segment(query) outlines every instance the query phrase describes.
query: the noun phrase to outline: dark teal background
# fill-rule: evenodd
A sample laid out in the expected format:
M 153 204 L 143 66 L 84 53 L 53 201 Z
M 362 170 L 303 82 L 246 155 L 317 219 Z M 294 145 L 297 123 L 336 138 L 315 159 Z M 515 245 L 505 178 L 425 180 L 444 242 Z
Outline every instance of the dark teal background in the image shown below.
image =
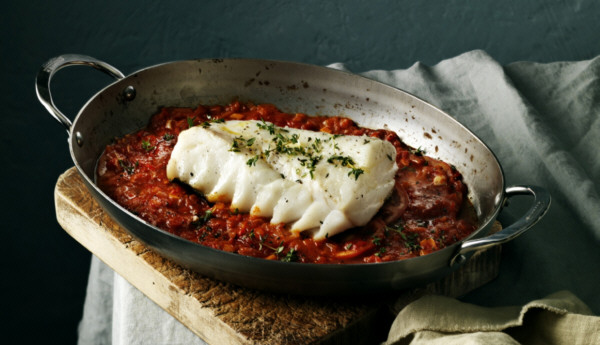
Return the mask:
M 444 0 L 430 1 L 178 1 L 10 1 L 0 11 L 0 53 L 2 112 L 0 130 L 2 173 L 2 211 L 4 242 L 1 309 L 4 317 L 2 335 L 18 343 L 75 343 L 78 320 L 81 316 L 90 254 L 59 227 L 54 216 L 53 190 L 57 177 L 71 166 L 65 131 L 43 108 L 35 97 L 34 80 L 39 67 L 49 58 L 66 53 L 87 54 L 108 62 L 127 74 L 148 65 L 182 59 L 224 57 L 245 57 L 289 60 L 323 65 L 342 61 L 355 73 L 375 69 L 404 69 L 419 61 L 430 65 L 473 49 L 483 49 L 502 64 L 523 60 L 542 62 L 589 59 L 600 54 L 600 2 L 592 0 L 572 1 L 448 1 Z M 88 68 L 72 67 L 57 74 L 52 87 L 58 107 L 72 117 L 92 94 L 111 80 L 106 76 Z

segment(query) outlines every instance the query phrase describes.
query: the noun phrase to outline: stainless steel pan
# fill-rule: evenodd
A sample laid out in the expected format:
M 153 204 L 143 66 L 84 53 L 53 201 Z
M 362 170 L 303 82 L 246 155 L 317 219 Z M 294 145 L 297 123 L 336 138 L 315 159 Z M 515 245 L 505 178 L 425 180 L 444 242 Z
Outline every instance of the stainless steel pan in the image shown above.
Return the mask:
M 160 254 L 184 266 L 210 277 L 248 287 L 278 292 L 308 295 L 348 294 L 409 288 L 439 279 L 461 265 L 474 251 L 511 240 L 531 227 L 544 215 L 550 204 L 550 196 L 543 188 L 532 186 L 506 186 L 501 166 L 489 148 L 470 131 L 441 110 L 406 92 L 354 74 L 327 68 L 288 62 L 240 59 L 180 61 L 149 67 L 126 76 L 107 63 L 83 55 L 63 55 L 50 60 L 40 68 L 36 81 L 36 92 L 41 103 L 67 129 L 71 156 L 90 192 L 108 213 L 133 236 Z M 183 239 L 148 224 L 107 197 L 94 183 L 96 161 L 111 139 L 141 129 L 161 106 L 179 106 L 194 107 L 198 104 L 225 104 L 235 99 L 260 103 L 273 103 L 284 111 L 350 117 L 362 126 L 395 130 L 409 146 L 425 149 L 429 154 L 452 164 L 462 173 L 480 221 L 480 227 L 468 238 L 449 247 L 421 257 L 401 261 L 371 264 L 305 264 L 264 260 L 211 249 Z M 69 65 L 89 65 L 118 79 L 97 93 L 85 104 L 72 122 L 54 106 L 50 91 L 50 83 L 55 72 Z M 533 195 L 533 204 L 524 216 L 498 233 L 486 237 L 506 198 L 521 194 Z

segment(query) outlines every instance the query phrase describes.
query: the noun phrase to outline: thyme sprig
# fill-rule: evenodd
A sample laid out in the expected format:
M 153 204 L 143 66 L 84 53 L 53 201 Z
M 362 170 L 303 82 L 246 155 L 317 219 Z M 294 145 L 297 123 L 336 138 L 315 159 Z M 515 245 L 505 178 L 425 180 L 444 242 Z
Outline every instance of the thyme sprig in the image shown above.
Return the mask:
M 330 157 L 327 161 L 328 163 L 333 164 L 340 164 L 341 166 L 350 168 L 350 170 L 348 174 L 348 176 L 354 176 L 355 180 L 357 180 L 360 175 L 364 173 L 364 169 L 358 168 L 354 165 L 356 164 L 352 158 L 348 156 L 335 155 Z
M 261 153 L 249 156 L 246 164 L 251 167 L 256 166 L 258 159 L 268 159 L 272 154 L 276 154 L 296 157 L 301 168 L 295 169 L 298 176 L 302 178 L 310 175 L 310 179 L 314 179 L 314 175 L 317 166 L 324 158 L 322 154 L 323 146 L 326 142 L 337 152 L 326 160 L 330 164 L 350 168 L 347 175 L 357 180 L 365 171 L 361 168 L 356 166 L 355 161 L 349 156 L 344 156 L 335 139 L 343 135 L 337 134 L 332 136 L 324 140 L 317 137 L 309 137 L 305 139 L 305 143 L 300 141 L 300 135 L 296 133 L 292 133 L 288 130 L 261 119 L 256 125 L 261 130 L 266 131 L 272 136 L 267 148 Z M 238 136 L 233 139 L 229 152 L 241 152 L 248 149 L 252 152 L 249 148 L 254 145 L 256 138 L 246 138 L 242 136 Z M 364 144 L 371 142 L 365 139 Z
M 229 151 L 234 152 L 241 152 L 241 149 L 250 148 L 254 143 L 256 139 L 254 137 L 247 139 L 241 136 L 238 136 L 233 139 L 232 144 L 232 145 Z

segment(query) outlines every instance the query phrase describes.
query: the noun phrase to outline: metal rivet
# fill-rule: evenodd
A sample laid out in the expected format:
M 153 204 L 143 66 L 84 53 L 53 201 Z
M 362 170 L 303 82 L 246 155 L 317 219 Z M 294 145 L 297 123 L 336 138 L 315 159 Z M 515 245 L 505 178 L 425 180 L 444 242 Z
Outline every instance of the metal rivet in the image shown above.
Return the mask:
M 80 148 L 81 147 L 83 146 L 83 138 L 82 134 L 78 131 L 76 133 L 76 142 Z
M 132 86 L 127 86 L 123 91 L 123 95 L 125 99 L 125 100 L 132 101 L 136 96 L 136 91 L 134 87 Z
M 450 263 L 451 268 L 452 267 L 459 266 L 463 264 L 467 259 L 465 255 L 461 254 L 452 259 Z

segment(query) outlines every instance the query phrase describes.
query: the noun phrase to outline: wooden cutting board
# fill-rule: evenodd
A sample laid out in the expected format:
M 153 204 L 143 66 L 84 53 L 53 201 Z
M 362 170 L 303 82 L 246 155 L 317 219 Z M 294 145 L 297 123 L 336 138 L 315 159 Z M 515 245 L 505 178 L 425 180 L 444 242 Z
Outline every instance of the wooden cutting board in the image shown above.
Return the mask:
M 311 298 L 271 294 L 239 287 L 202 276 L 186 269 L 158 255 L 130 236 L 104 212 L 89 193 L 74 166 L 59 177 L 55 190 L 55 199 L 57 219 L 66 232 L 161 307 L 209 344 L 370 344 L 384 340 L 395 313 L 408 303 L 427 293 L 435 293 L 453 297 L 461 296 L 497 277 L 500 258 L 500 246 L 476 253 L 462 268 L 438 282 L 416 289 L 382 295 L 357 298 Z

